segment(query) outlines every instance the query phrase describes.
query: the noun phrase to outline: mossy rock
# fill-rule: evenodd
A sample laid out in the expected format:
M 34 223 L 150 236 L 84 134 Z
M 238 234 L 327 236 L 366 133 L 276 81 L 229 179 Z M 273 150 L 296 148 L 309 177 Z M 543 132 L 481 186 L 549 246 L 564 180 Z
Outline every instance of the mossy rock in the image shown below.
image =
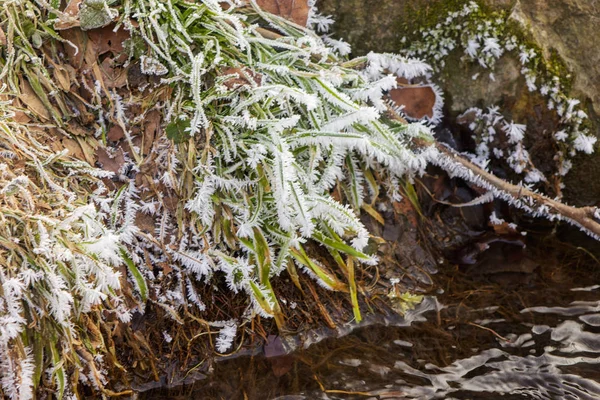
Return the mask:
M 595 22 L 600 16 L 600 11 L 586 0 L 561 0 L 550 2 L 539 0 L 526 1 L 514 0 L 478 0 L 483 14 L 496 10 L 504 10 L 510 13 L 511 29 L 520 30 L 517 35 L 541 50 L 547 70 L 560 74 L 567 87 L 572 88 L 570 95 L 582 100 L 583 110 L 590 116 L 591 132 L 597 136 L 600 125 L 600 52 L 595 42 L 600 35 L 600 25 Z M 446 99 L 446 110 L 452 118 L 468 107 L 499 105 L 506 116 L 528 126 L 529 142 L 537 146 L 531 154 L 539 169 L 546 170 L 545 165 L 552 163 L 553 152 L 552 125 L 557 119 L 555 112 L 547 110 L 543 98 L 529 93 L 519 72 L 520 66 L 514 56 L 504 54 L 494 69 L 494 80 L 489 77 L 490 71 L 460 61 L 460 55 L 455 52 L 446 59 L 446 65 L 438 77 Z M 418 29 L 434 26 L 450 12 L 462 8 L 470 0 L 382 0 L 378 2 L 365 2 L 354 0 L 319 0 L 317 6 L 322 13 L 332 15 L 336 22 L 333 28 L 335 34 L 344 38 L 352 45 L 353 55 L 358 56 L 370 52 L 396 52 L 402 48 L 402 38 L 419 38 Z M 596 178 L 600 169 L 600 155 L 597 150 L 592 156 L 581 155 L 574 159 L 574 167 L 564 180 L 567 188 L 564 192 L 567 202 L 577 205 L 595 205 L 600 197 L 600 181 Z M 476 80 L 471 79 L 476 73 L 480 73 Z

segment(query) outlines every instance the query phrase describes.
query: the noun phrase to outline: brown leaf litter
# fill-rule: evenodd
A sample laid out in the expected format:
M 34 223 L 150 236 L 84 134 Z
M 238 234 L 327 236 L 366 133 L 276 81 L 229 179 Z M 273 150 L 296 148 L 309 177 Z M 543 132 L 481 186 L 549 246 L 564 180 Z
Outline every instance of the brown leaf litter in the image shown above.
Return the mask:
M 412 85 L 399 80 L 397 89 L 392 89 L 389 93 L 391 100 L 398 106 L 403 106 L 402 111 L 409 117 L 415 119 L 421 119 L 426 117 L 433 118 L 434 114 L 434 109 L 436 102 L 436 95 L 431 85 L 423 84 L 416 84 Z

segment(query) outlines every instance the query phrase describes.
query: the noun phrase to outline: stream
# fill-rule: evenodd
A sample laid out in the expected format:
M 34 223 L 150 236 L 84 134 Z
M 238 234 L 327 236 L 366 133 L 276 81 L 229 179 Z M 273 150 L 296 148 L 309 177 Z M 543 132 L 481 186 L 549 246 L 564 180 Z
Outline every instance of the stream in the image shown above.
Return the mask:
M 271 399 L 276 400 L 330 399 L 600 399 L 600 282 L 597 264 L 591 256 L 576 250 L 551 256 L 526 272 L 507 272 L 492 265 L 493 274 L 485 274 L 486 265 L 480 265 L 477 271 L 448 265 L 435 277 L 437 289 L 417 307 L 406 314 L 404 326 L 371 325 L 355 329 L 343 337 L 317 338 L 316 343 L 286 355 L 266 349 L 254 355 L 231 358 L 214 363 L 208 372 L 193 384 L 168 389 L 164 387 L 139 394 L 140 399 Z

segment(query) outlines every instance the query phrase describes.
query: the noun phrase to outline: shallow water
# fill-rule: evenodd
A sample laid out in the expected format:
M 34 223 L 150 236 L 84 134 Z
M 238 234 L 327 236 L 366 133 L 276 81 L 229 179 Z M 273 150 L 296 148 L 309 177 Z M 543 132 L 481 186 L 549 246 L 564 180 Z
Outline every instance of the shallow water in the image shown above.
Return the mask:
M 214 364 L 202 379 L 191 385 L 170 390 L 155 390 L 139 397 L 157 399 L 163 398 L 276 399 L 281 400 L 324 399 L 600 399 L 600 289 L 597 265 L 559 268 L 550 262 L 531 273 L 499 277 L 468 273 L 459 269 L 437 278 L 438 295 L 428 297 L 421 306 L 410 314 L 411 326 L 369 326 L 356 329 L 344 337 L 326 339 L 289 355 L 266 358 L 264 353 L 220 361 Z

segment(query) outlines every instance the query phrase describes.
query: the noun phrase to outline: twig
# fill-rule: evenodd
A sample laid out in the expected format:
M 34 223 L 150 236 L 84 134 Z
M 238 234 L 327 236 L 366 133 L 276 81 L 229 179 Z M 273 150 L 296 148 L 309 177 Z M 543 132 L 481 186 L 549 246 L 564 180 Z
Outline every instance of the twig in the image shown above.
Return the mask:
M 350 391 L 327 389 L 325 387 L 318 378 L 316 374 L 312 376 L 318 384 L 322 392 L 326 393 L 339 394 L 359 395 L 362 396 L 373 396 L 373 393 L 366 392 Z
M 436 141 L 431 142 L 421 138 L 415 137 L 412 141 L 418 148 L 427 148 L 432 146 L 454 166 L 464 167 L 473 178 L 472 182 L 479 185 L 486 185 L 493 189 L 505 199 L 513 201 L 527 210 L 539 215 L 546 214 L 552 218 L 564 219 L 578 226 L 595 238 L 600 238 L 600 224 L 595 217 L 596 207 L 577 207 L 569 206 L 559 201 L 533 191 L 523 186 L 511 184 L 476 165 L 446 146 Z M 408 122 L 388 104 L 387 109 L 391 118 L 402 123 Z M 437 164 L 444 169 L 443 161 L 438 160 Z
M 536 208 L 545 207 L 548 209 L 548 213 L 554 213 L 580 226 L 597 237 L 600 237 L 600 225 L 595 218 L 596 207 L 581 207 L 581 208 L 570 206 L 541 194 L 535 192 L 525 187 L 512 184 L 500 178 L 472 163 L 456 153 L 456 152 L 436 141 L 435 146 L 438 151 L 452 159 L 456 163 L 468 169 L 495 188 L 509 195 L 515 200 L 519 201 L 524 197 L 528 197 L 534 203 L 532 209 Z M 414 142 L 418 145 L 426 145 L 425 141 L 417 138 Z
M 486 330 L 490 332 L 500 339 L 507 342 L 510 342 L 510 339 L 507 338 L 502 336 L 496 332 L 492 329 L 478 324 L 472 322 L 468 322 L 468 326 L 469 325 L 480 328 L 481 329 Z

